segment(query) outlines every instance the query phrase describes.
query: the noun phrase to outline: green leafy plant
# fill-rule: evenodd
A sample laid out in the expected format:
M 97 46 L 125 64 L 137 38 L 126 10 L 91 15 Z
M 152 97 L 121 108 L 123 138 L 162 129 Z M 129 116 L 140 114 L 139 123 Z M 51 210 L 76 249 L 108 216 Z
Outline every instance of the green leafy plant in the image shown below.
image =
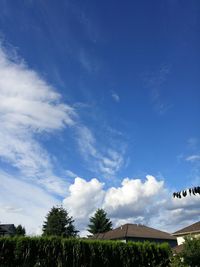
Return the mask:
M 183 248 L 183 250 L 181 254 L 181 257 L 183 257 L 185 263 L 192 267 L 200 266 L 200 239 L 189 236 L 186 239 L 185 237 L 185 242 Z

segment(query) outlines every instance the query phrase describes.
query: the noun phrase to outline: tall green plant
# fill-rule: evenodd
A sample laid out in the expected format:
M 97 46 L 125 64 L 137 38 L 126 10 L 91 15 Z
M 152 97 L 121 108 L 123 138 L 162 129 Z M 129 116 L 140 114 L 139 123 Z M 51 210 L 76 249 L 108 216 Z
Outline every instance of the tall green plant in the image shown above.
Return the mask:
M 192 267 L 200 266 L 200 239 L 192 237 L 187 237 L 184 244 L 182 254 L 181 252 L 181 256 L 183 259 L 185 264 L 187 264 Z
M 78 231 L 76 230 L 74 225 L 74 221 L 72 217 L 69 217 L 68 213 L 62 206 L 60 207 L 52 207 L 52 208 L 48 213 L 46 217 L 46 220 L 43 225 L 43 236 L 56 236 L 69 237 L 73 237 L 77 236 Z
M 90 224 L 88 226 L 88 231 L 93 234 L 102 233 L 108 231 L 112 229 L 112 223 L 108 217 L 107 219 L 107 215 L 106 213 L 103 209 L 99 209 L 95 212 L 94 216 L 90 218 Z
M 35 238 L 25 237 L 5 238 L 0 238 L 0 267 L 69 267 L 130 267 L 136 266 L 139 267 L 165 267 L 169 266 L 170 247 L 165 244 L 160 245 L 152 243 L 137 243 L 131 242 L 127 244 L 117 241 L 98 241 L 92 240 L 70 239 L 55 237 L 43 237 Z
M 15 228 L 15 235 L 20 236 L 25 236 L 26 235 L 26 231 L 24 226 L 23 228 L 21 224 L 16 227 Z

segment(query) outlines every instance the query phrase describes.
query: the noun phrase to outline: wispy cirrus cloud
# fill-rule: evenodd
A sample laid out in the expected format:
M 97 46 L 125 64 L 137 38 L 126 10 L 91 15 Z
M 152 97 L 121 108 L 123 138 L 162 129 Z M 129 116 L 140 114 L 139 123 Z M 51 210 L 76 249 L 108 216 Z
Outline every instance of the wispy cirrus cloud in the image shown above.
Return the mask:
M 21 60 L 15 56 L 14 57 L 2 47 L 0 49 L 0 129 L 0 155 L 1 159 L 8 162 L 18 169 L 26 176 L 45 186 L 51 190 L 55 190 L 58 194 L 62 194 L 65 182 L 54 174 L 51 156 L 45 148 L 37 141 L 37 137 L 44 133 L 50 134 L 53 132 L 64 129 L 71 126 L 77 134 L 77 141 L 83 159 L 89 162 L 90 166 L 94 165 L 93 170 L 109 175 L 114 175 L 121 167 L 123 163 L 123 154 L 108 146 L 103 153 L 98 145 L 94 135 L 90 129 L 81 123 L 77 111 L 71 106 L 62 102 L 61 95 L 57 93 L 55 88 L 48 84 L 37 72 L 32 70 Z
M 79 148 L 80 151 L 84 159 L 88 164 L 90 169 L 94 172 L 98 174 L 100 173 L 101 174 L 107 177 L 115 175 L 120 168 L 121 168 L 124 162 L 124 160 L 123 156 L 124 152 L 123 150 L 119 151 L 110 147 L 107 147 L 106 151 L 102 151 L 94 135 L 90 129 L 88 127 L 79 125 L 76 129 L 77 133 L 77 141 Z
M 195 155 L 191 155 L 185 158 L 187 159 L 184 160 L 191 162 L 199 162 L 200 160 L 200 155 L 196 154 Z
M 0 179 L 1 183 L 0 190 L 0 215 L 2 223 L 11 223 L 20 224 L 25 226 L 28 234 L 41 234 L 42 225 L 44 221 L 45 216 L 50 208 L 54 205 L 59 204 L 58 200 L 47 192 L 35 184 L 24 180 L 19 177 L 13 177 L 4 172 L 0 171 Z
M 120 98 L 118 94 L 117 93 L 113 91 L 111 95 L 114 101 L 118 103 L 119 101 L 120 103 Z
M 171 68 L 169 65 L 163 64 L 155 71 L 151 72 L 147 72 L 144 76 L 144 83 L 146 88 L 148 88 L 151 92 L 151 97 L 153 106 L 156 112 L 158 112 L 158 114 L 163 115 L 167 110 L 171 108 L 171 105 L 167 103 L 166 102 L 163 97 L 163 86 L 167 80 L 168 77 L 170 73 Z
M 26 177 L 34 180 L 54 192 L 59 194 L 63 193 L 63 185 L 67 183 L 53 173 L 53 167 L 51 157 L 41 144 L 37 140 L 36 136 L 45 132 L 50 133 L 54 131 L 59 130 L 67 126 L 73 126 L 75 122 L 76 113 L 74 109 L 70 106 L 61 102 L 61 96 L 56 92 L 54 88 L 50 85 L 34 71 L 29 69 L 27 65 L 22 60 L 11 57 L 13 56 L 1 46 L 0 51 L 0 156 L 2 160 L 6 161 L 19 170 Z
M 48 147 L 45 147 L 39 140 L 44 133 L 50 135 L 70 127 L 75 135 L 79 150 L 89 169 L 96 173 L 109 177 L 115 175 L 122 166 L 124 161 L 123 157 L 124 150 L 114 149 L 112 145 L 107 146 L 99 144 L 91 129 L 82 123 L 77 110 L 70 105 L 62 102 L 61 95 L 43 78 L 35 71 L 30 69 L 21 59 L 11 54 L 1 46 L 0 49 L 0 163 L 4 169 L 5 161 L 9 167 L 4 172 L 0 172 L 1 187 L 0 192 L 0 214 L 5 222 L 21 223 L 27 227 L 29 233 L 35 233 L 41 230 L 41 224 L 44 217 L 52 205 L 59 203 L 58 196 L 65 197 L 69 187 L 69 192 L 72 196 L 81 182 L 76 180 L 75 186 L 69 184 L 69 180 L 63 179 L 56 174 L 54 163 L 52 159 L 53 155 L 48 152 Z M 90 184 L 93 190 L 97 186 L 96 194 L 103 187 L 103 183 L 95 180 Z M 73 172 L 67 169 L 66 176 L 72 178 L 78 176 Z M 100 193 L 97 203 L 101 198 L 104 193 Z M 90 186 L 82 193 L 90 191 Z M 41 207 L 38 206 L 41 199 L 43 203 Z M 82 182 L 83 190 L 87 184 Z M 34 200 L 35 195 L 39 201 Z M 94 207 L 100 206 L 95 203 Z

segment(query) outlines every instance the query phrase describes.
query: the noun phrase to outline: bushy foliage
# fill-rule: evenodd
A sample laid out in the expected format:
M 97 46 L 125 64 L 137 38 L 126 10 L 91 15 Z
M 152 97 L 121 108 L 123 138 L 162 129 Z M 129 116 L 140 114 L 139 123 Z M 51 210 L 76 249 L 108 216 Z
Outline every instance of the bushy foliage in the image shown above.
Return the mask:
M 25 236 L 26 235 L 26 231 L 24 227 L 21 226 L 23 225 L 17 225 L 19 226 L 15 227 L 15 235 L 20 236 Z
M 159 245 L 152 243 L 135 243 L 131 242 L 127 244 L 117 241 L 99 241 L 75 239 L 68 239 L 57 237 L 47 237 L 33 238 L 23 237 L 5 238 L 0 238 L 0 267 L 48 267 L 95 267 L 133 267 L 131 266 L 143 267 L 147 266 L 154 267 L 165 267 L 169 266 L 170 247 L 166 244 Z
M 97 209 L 97 210 L 94 215 L 94 216 L 90 218 L 90 224 L 88 226 L 88 231 L 93 234 L 102 233 L 108 231 L 112 229 L 112 223 L 108 217 L 107 219 L 107 215 L 106 212 L 102 209 Z
M 70 237 L 74 237 L 76 236 L 78 232 L 75 228 L 74 223 L 73 225 L 74 221 L 72 218 L 73 217 L 69 217 L 68 212 L 62 207 L 53 207 L 48 213 L 46 217 L 46 221 L 44 222 L 43 229 L 43 235 L 46 236 L 55 236 Z
M 195 238 L 190 236 L 189 236 L 185 238 L 185 241 L 183 245 L 183 249 L 182 252 L 172 257 L 171 262 L 171 266 L 174 267 L 199 267 L 200 265 L 200 239 Z
M 187 237 L 184 244 L 182 254 L 181 252 L 181 257 L 183 257 L 185 263 L 192 267 L 200 266 L 200 239 L 199 239 L 192 237 Z
M 173 255 L 171 259 L 171 267 L 188 267 L 188 266 L 184 261 L 183 256 L 182 258 L 180 254 L 177 255 Z

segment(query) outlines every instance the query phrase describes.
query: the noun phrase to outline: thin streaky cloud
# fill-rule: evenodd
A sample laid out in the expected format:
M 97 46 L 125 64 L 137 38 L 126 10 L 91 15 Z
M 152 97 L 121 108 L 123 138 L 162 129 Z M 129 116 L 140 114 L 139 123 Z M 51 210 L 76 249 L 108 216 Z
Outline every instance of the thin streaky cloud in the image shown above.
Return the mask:
M 199 141 L 198 138 L 194 137 L 192 137 L 188 139 L 187 143 L 189 148 L 195 150 L 198 148 Z
M 166 113 L 172 106 L 171 104 L 167 103 L 166 102 L 163 97 L 163 86 L 166 82 L 171 71 L 171 66 L 166 64 L 163 64 L 158 68 L 159 69 L 152 72 L 148 72 L 144 74 L 144 86 L 150 90 L 151 94 L 151 98 L 152 104 L 156 112 L 160 115 L 162 115 Z
M 111 95 L 113 99 L 113 100 L 118 103 L 119 101 L 120 103 L 120 98 L 118 94 L 114 92 L 113 91 Z
M 75 178 L 79 176 L 78 175 L 72 171 L 70 170 L 66 170 L 65 172 L 67 176 L 71 178 Z
M 2 223 L 12 223 L 24 225 L 29 235 L 41 234 L 41 230 L 43 221 L 46 215 L 50 208 L 54 205 L 59 204 L 59 201 L 53 196 L 38 186 L 32 183 L 25 181 L 18 176 L 14 177 L 4 172 L 0 171 L 0 179 L 1 183 L 0 192 L 0 215 Z
M 6 52 L 5 48 L 0 48 L 0 137 L 0 158 L 6 161 L 21 172 L 27 179 L 36 180 L 34 181 L 45 187 L 49 190 L 59 194 L 65 193 L 63 189 L 68 184 L 54 174 L 51 157 L 42 145 L 37 141 L 36 136 L 44 132 L 50 133 L 64 128 L 67 126 L 73 126 L 76 119 L 76 112 L 70 105 L 61 103 L 61 97 L 52 86 L 47 83 L 38 73 L 32 70 L 21 60 L 15 56 L 12 59 L 12 53 Z
M 89 169 L 95 173 L 97 174 L 101 173 L 103 176 L 107 177 L 111 177 L 115 175 L 123 165 L 124 163 L 124 151 L 120 152 L 116 149 L 110 148 L 112 147 L 107 147 L 106 151 L 103 152 L 101 147 L 100 144 L 98 144 L 96 139 L 92 131 L 87 127 L 83 125 L 79 125 L 76 129 L 77 134 L 76 138 L 80 153 L 87 164 Z
M 186 161 L 193 162 L 195 162 L 200 161 L 200 155 L 190 155 L 192 156 L 188 156 L 186 159 Z

